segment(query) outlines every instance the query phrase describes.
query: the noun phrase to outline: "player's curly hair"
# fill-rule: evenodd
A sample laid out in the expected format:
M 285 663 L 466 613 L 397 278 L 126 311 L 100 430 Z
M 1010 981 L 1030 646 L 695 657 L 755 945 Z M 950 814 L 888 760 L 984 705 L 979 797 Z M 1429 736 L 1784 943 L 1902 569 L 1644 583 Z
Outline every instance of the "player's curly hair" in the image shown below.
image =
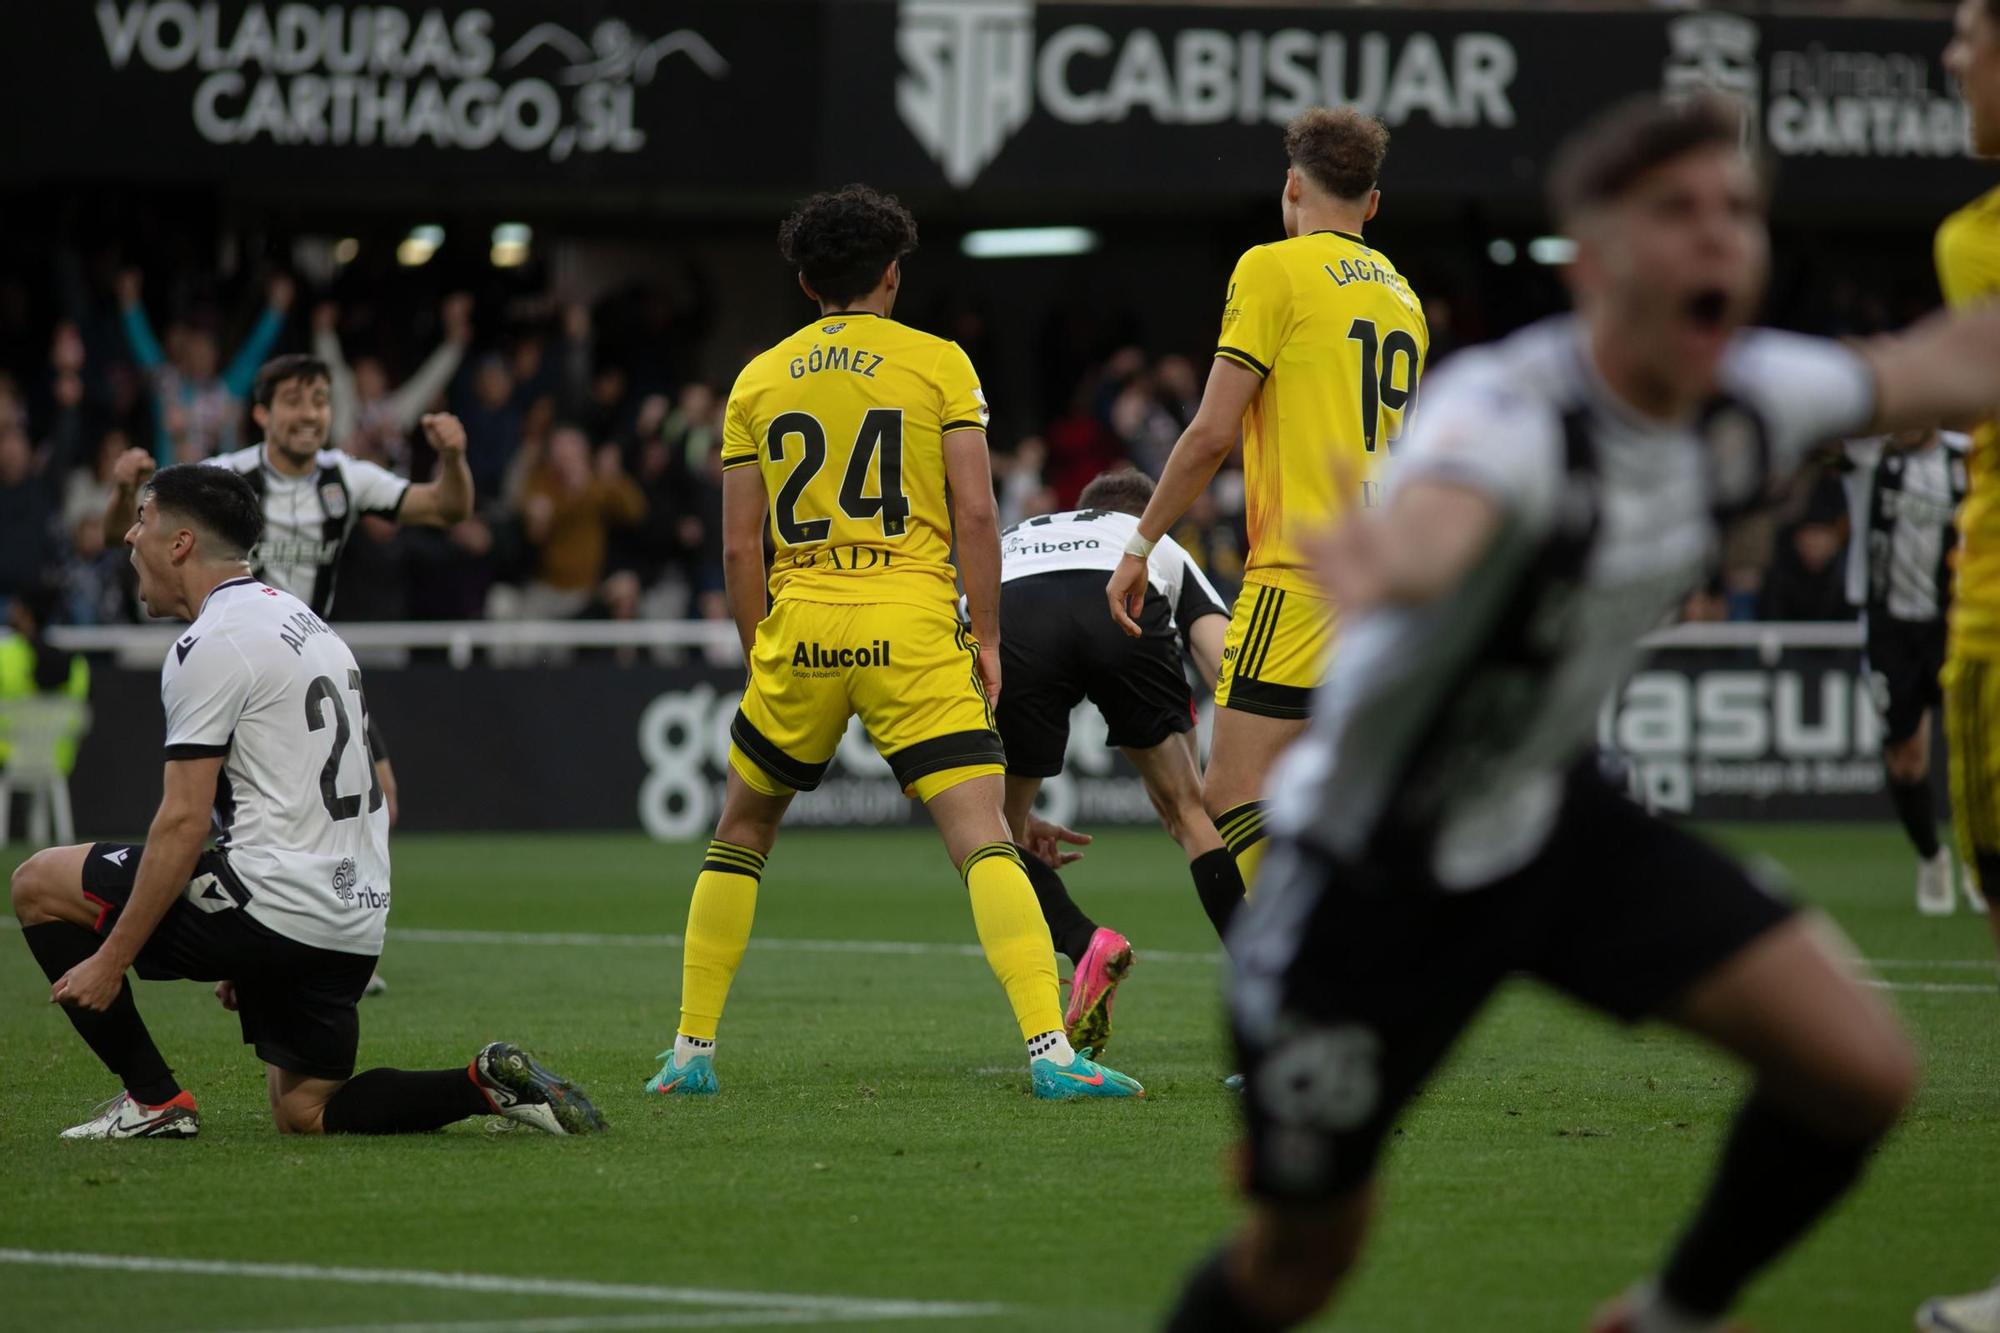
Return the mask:
M 1389 132 L 1380 120 L 1349 107 L 1314 107 L 1296 117 L 1287 124 L 1284 141 L 1289 163 L 1321 188 L 1341 200 L 1363 200 L 1376 185 L 1388 150 Z
M 889 262 L 903 260 L 919 247 L 916 220 L 897 198 L 861 184 L 851 184 L 839 190 L 816 194 L 805 200 L 780 226 L 778 238 L 780 252 L 822 301 L 844 306 L 874 290 Z

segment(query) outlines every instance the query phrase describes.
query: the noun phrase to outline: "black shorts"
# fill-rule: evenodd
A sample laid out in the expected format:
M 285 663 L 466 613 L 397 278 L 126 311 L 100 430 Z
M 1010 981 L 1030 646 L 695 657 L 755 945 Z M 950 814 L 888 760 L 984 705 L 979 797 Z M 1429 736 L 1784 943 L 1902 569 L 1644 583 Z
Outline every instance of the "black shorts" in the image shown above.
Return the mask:
M 142 979 L 234 982 L 243 1038 L 267 1064 L 308 1077 L 344 1080 L 353 1074 L 358 1045 L 358 1003 L 377 961 L 372 957 L 322 949 L 295 941 L 257 922 L 242 907 L 249 895 L 219 852 L 204 851 L 195 868 L 196 898 L 215 907 L 206 911 L 183 896 L 175 900 L 139 953 L 134 968 Z M 101 908 L 94 929 L 105 936 L 132 894 L 143 849 L 141 845 L 104 842 L 89 847 L 82 876 L 83 893 Z
M 1917 733 L 1926 713 L 1940 706 L 1942 699 L 1940 680 L 1946 649 L 1946 622 L 1942 619 L 1934 621 L 1904 621 L 1873 614 L 1867 618 L 1865 661 L 1871 693 L 1884 722 L 1884 741 L 1893 745 L 1907 740 Z
M 1010 776 L 1047 778 L 1062 772 L 1072 710 L 1087 697 L 1105 719 L 1108 746 L 1147 749 L 1194 727 L 1194 703 L 1182 662 L 1180 643 L 1166 600 L 1149 587 L 1138 619 L 1143 635 L 1131 638 L 1111 618 L 1105 596 L 1106 575 L 1100 571 L 1059 571 L 1018 578 L 1002 585 L 1001 620 L 1002 691 L 996 717 Z
M 1340 1197 L 1367 1181 L 1393 1122 L 1504 978 L 1520 971 L 1626 1022 L 1657 1014 L 1699 980 L 1792 914 L 1793 907 L 1729 857 L 1644 811 L 1594 778 L 1578 777 L 1547 846 L 1528 866 L 1486 888 L 1454 893 L 1397 880 L 1366 865 L 1347 868 L 1295 843 L 1275 843 L 1263 866 L 1260 891 L 1230 940 L 1240 970 L 1231 987 L 1232 1014 L 1246 1093 L 1253 1193 L 1270 1199 L 1315 1202 Z

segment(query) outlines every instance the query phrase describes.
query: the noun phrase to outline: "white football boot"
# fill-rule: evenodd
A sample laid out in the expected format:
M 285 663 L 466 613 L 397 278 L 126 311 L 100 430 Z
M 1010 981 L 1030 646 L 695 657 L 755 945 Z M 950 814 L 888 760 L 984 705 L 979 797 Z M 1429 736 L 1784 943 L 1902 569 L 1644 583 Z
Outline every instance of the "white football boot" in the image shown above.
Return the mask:
M 104 1140 L 146 1138 L 193 1138 L 198 1134 L 199 1116 L 193 1096 L 184 1089 L 168 1102 L 158 1106 L 141 1104 L 124 1091 L 97 1108 L 91 1119 L 63 1131 L 60 1137 L 69 1140 Z
M 2000 1333 L 2000 1282 L 1984 1291 L 1962 1296 L 1932 1299 L 1922 1306 L 1916 1314 L 1916 1327 L 1923 1333 Z
M 1949 851 L 1941 849 L 1929 858 L 1919 861 L 1916 884 L 1916 905 L 1921 916 L 1935 917 L 1953 914 L 1956 906 L 1953 859 Z
M 1972 911 L 1983 914 L 1989 910 L 1987 901 L 1981 892 L 1975 868 L 1961 860 L 1958 865 L 1959 883 L 1967 904 Z

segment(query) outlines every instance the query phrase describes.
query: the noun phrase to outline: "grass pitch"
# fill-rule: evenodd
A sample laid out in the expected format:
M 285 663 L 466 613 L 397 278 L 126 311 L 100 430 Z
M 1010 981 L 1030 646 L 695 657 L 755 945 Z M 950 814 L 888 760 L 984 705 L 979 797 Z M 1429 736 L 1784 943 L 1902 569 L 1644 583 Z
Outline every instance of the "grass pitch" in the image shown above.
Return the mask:
M 665 936 L 679 932 L 700 849 L 601 836 L 399 837 L 386 997 L 364 1003 L 362 1065 L 453 1066 L 497 1036 L 520 1041 L 589 1089 L 614 1129 L 594 1141 L 486 1133 L 478 1122 L 414 1140 L 283 1140 L 268 1126 L 261 1069 L 203 986 L 142 984 L 140 1007 L 204 1116 L 196 1143 L 65 1144 L 54 1137 L 116 1088 L 46 1000 L 47 985 L 18 939 L 0 935 L 0 1325 L 26 1329 L 424 1329 L 452 1333 L 834 1324 L 904 1328 L 1150 1328 L 1193 1262 L 1238 1215 L 1223 1176 L 1237 1107 L 1225 1089 L 1213 941 L 1174 847 L 1157 832 L 1104 834 L 1068 878 L 1086 909 L 1133 937 L 1140 962 L 1121 996 L 1110 1062 L 1148 1084 L 1144 1103 L 1035 1104 L 1004 998 L 976 951 L 962 888 L 931 835 L 794 832 L 782 838 L 761 891 L 757 940 L 736 983 L 717 1063 L 724 1094 L 711 1102 L 650 1100 L 640 1091 L 675 1023 L 680 952 Z M 1332 1326 L 1360 1333 L 1535 1333 L 1578 1328 L 1596 1302 L 1651 1268 L 1700 1185 L 1741 1086 L 1732 1069 L 1658 1028 L 1626 1033 L 1524 984 L 1505 991 L 1405 1123 L 1386 1161 L 1388 1190 L 1377 1239 Z M 1988 935 L 1979 919 L 1918 920 L 1911 904 L 1912 861 L 1897 832 L 1884 826 L 1763 829 L 1733 839 L 1788 864 L 1806 897 L 1831 910 L 1888 982 L 1928 1062 L 1923 1099 L 1842 1212 L 1755 1290 L 1745 1316 L 1766 1333 L 1904 1330 L 1922 1297 L 1982 1284 L 2000 1264 L 2000 1030 Z M 159 1257 L 164 1271 L 58 1267 L 22 1251 Z

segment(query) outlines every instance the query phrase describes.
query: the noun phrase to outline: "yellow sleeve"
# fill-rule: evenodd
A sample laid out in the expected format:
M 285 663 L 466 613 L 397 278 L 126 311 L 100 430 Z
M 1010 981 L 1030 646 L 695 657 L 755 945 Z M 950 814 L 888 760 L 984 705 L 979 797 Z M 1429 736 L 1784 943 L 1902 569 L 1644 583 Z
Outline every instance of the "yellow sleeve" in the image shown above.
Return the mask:
M 1939 229 L 1935 240 L 1935 258 L 1941 290 L 1948 306 L 1959 307 L 2000 296 L 2000 210 L 1992 207 L 1953 214 Z
M 946 343 L 933 374 L 940 397 L 940 434 L 967 429 L 986 429 L 990 418 L 990 411 L 975 370 L 968 356 L 957 343 Z
M 726 407 L 720 454 L 721 467 L 725 470 L 733 467 L 758 463 L 759 458 L 758 443 L 750 427 L 743 385 L 749 374 L 747 368 L 732 391 Z
M 1290 323 L 1291 289 L 1282 265 L 1262 246 L 1244 252 L 1234 269 L 1227 292 L 1216 354 L 1268 377 Z

